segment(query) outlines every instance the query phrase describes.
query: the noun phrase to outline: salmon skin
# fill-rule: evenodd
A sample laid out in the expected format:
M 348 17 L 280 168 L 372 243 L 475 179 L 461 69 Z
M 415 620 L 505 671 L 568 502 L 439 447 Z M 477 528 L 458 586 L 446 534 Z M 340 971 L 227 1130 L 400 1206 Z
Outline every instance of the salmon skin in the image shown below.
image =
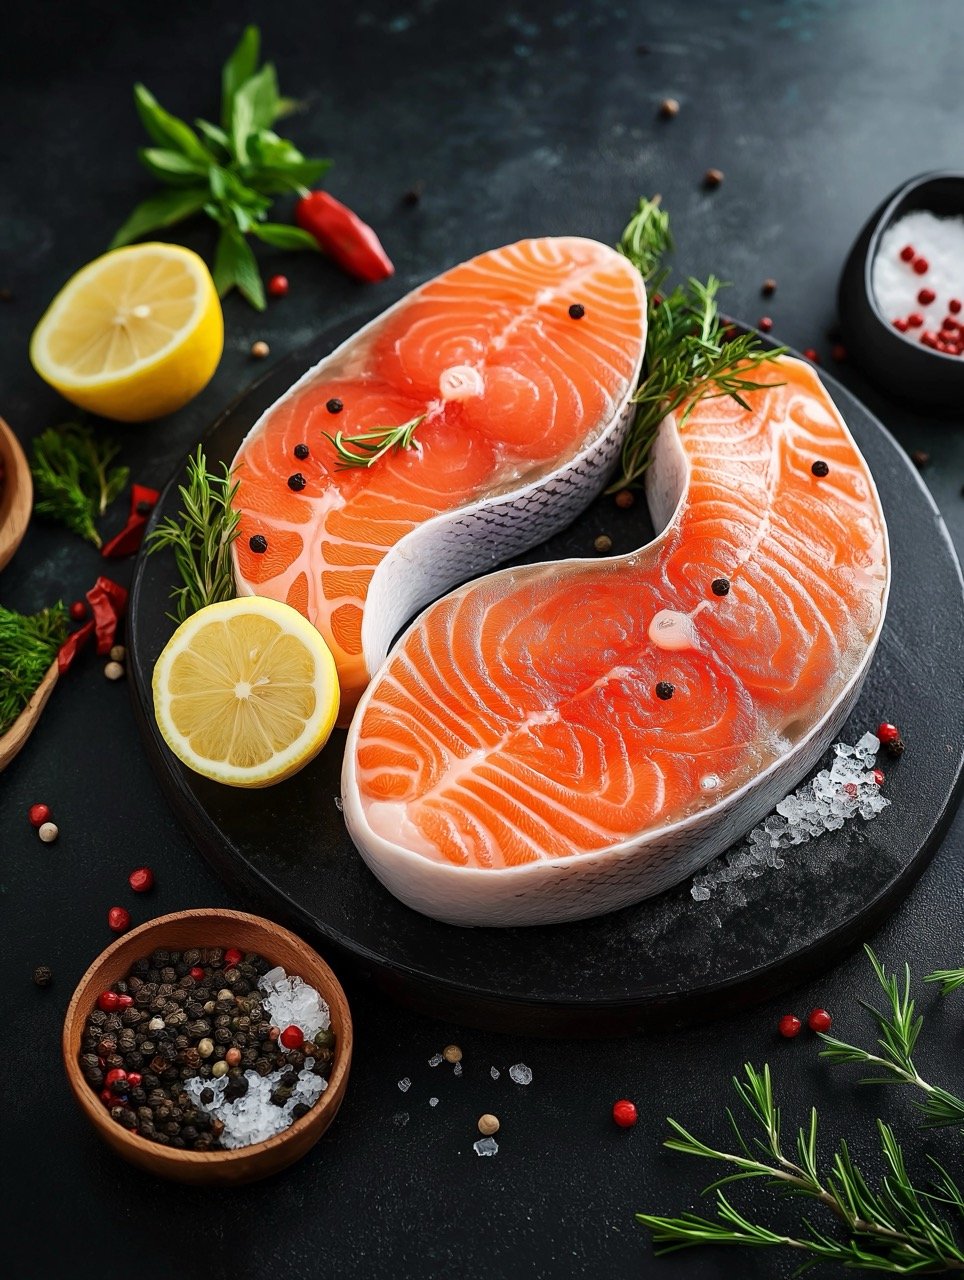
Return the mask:
M 456 584 L 536 544 L 569 523 L 599 492 L 625 435 L 646 341 L 646 298 L 640 275 L 622 255 L 595 241 L 569 237 L 526 240 L 476 257 L 419 287 L 308 371 L 251 429 L 233 463 L 241 531 L 232 551 L 239 593 L 267 595 L 297 607 L 324 634 L 338 666 L 343 725 L 400 627 L 422 606 Z M 342 468 L 330 437 L 340 430 L 346 437 L 417 421 L 414 448 L 390 450 L 371 467 Z
M 585 918 L 619 908 L 676 885 L 746 833 L 811 771 L 854 705 L 880 635 L 891 577 L 886 527 L 872 476 L 836 408 L 811 366 L 777 357 L 759 368 L 765 388 L 749 393 L 747 410 L 728 397 L 701 400 L 682 423 L 668 417 L 659 427 L 646 493 L 659 537 L 634 553 L 603 562 L 578 559 L 502 570 L 454 591 L 427 609 L 408 630 L 368 687 L 348 734 L 342 784 L 344 813 L 353 841 L 375 875 L 404 903 L 432 917 L 459 925 L 533 925 Z

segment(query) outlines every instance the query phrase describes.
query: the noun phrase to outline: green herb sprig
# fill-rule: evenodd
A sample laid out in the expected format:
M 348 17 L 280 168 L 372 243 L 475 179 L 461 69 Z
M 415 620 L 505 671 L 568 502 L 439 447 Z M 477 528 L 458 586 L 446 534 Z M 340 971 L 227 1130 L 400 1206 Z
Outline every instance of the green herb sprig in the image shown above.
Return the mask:
M 647 469 L 659 425 L 666 416 L 684 406 L 681 424 L 702 399 L 730 396 L 746 409 L 745 394 L 772 383 L 761 382 L 753 373 L 783 350 L 765 350 L 754 333 L 730 336 L 727 322 L 720 316 L 717 297 L 724 284 L 712 274 L 704 284 L 693 278 L 667 292 L 661 292 L 669 273 L 663 259 L 673 246 L 668 215 L 657 198 L 642 201 L 623 233 L 618 249 L 641 272 L 648 289 L 648 331 L 644 375 L 634 396 L 636 412 L 623 445 L 620 474 L 606 492 L 637 485 Z
M 0 735 L 6 732 L 22 712 L 46 674 L 67 634 L 67 610 L 61 602 L 34 615 L 23 615 L 0 605 Z
M 46 430 L 33 440 L 31 468 L 36 494 L 35 509 L 38 514 L 57 521 L 98 548 L 102 547 L 102 541 L 95 522 L 123 489 L 129 477 L 129 467 L 111 465 L 120 452 L 118 444 L 110 440 L 96 437 L 90 429 L 79 424 L 69 424 Z
M 346 435 L 339 430 L 334 436 L 323 433 L 334 446 L 339 462 L 339 469 L 373 466 L 384 454 L 393 449 L 419 448 L 415 437 L 417 429 L 427 416 L 423 413 L 396 427 L 382 427 L 353 435 Z
M 231 507 L 238 488 L 225 464 L 220 473 L 210 471 L 201 445 L 187 463 L 187 483 L 179 487 L 182 505 L 178 516 L 165 519 L 149 535 L 147 547 L 149 555 L 167 547 L 172 550 L 181 582 L 170 594 L 176 605 L 170 618 L 179 623 L 207 605 L 236 596 L 230 549 L 239 532 L 240 513 Z
M 660 1253 L 707 1243 L 790 1247 L 808 1255 L 801 1270 L 824 1258 L 851 1269 L 900 1274 L 934 1274 L 964 1270 L 964 1249 L 958 1237 L 964 1223 L 964 1193 L 943 1166 L 929 1156 L 936 1180 L 929 1191 L 916 1187 L 908 1175 L 904 1153 L 891 1128 L 878 1119 L 877 1130 L 885 1171 L 877 1186 L 854 1164 L 845 1142 L 841 1142 L 825 1175 L 819 1173 L 817 1155 L 817 1112 L 812 1109 L 808 1126 L 796 1134 L 794 1157 L 788 1156 L 781 1145 L 779 1110 L 774 1103 L 769 1068 L 759 1072 L 747 1063 L 745 1081 L 733 1080 L 739 1099 L 765 1135 L 748 1144 L 731 1112 L 727 1112 L 739 1149 L 730 1152 L 703 1142 L 671 1118 L 673 1135 L 665 1144 L 670 1149 L 722 1162 L 735 1170 L 705 1189 L 716 1194 L 716 1219 L 686 1213 L 677 1218 L 638 1213 L 637 1221 L 649 1228 Z M 964 1119 L 964 1101 L 921 1078 L 912 1058 L 924 1022 L 911 996 L 911 975 L 906 965 L 902 977 L 888 973 L 868 946 L 867 953 L 888 1003 L 885 1012 L 865 1003 L 880 1032 L 875 1052 L 823 1034 L 823 1056 L 833 1063 L 860 1062 L 873 1066 L 875 1074 L 861 1083 L 910 1084 L 924 1093 L 918 1105 L 926 1127 L 960 1125 Z M 754 1222 L 736 1208 L 720 1189 L 730 1182 L 759 1177 L 781 1190 L 808 1198 L 830 1211 L 845 1230 L 831 1235 L 804 1218 L 801 1230 L 791 1236 Z M 924 981 L 940 983 L 944 994 L 964 986 L 964 969 L 949 969 L 929 974 Z
M 139 205 L 116 233 L 110 247 L 115 248 L 153 232 L 164 230 L 202 212 L 220 227 L 212 274 L 221 297 L 235 287 L 257 310 L 265 309 L 265 291 L 254 254 L 245 237 L 249 234 L 274 247 L 289 250 L 319 250 L 316 240 L 298 227 L 266 221 L 275 197 L 288 192 L 303 194 L 326 173 L 330 160 L 306 158 L 294 144 L 275 133 L 271 125 L 294 109 L 292 101 L 280 95 L 275 67 L 269 62 L 260 67 L 260 33 L 256 26 L 248 26 L 222 71 L 221 117 L 219 126 L 199 118 L 194 127 L 167 112 L 143 84 L 134 86 L 135 105 L 142 123 L 155 145 L 138 151 L 143 165 L 167 188 Z

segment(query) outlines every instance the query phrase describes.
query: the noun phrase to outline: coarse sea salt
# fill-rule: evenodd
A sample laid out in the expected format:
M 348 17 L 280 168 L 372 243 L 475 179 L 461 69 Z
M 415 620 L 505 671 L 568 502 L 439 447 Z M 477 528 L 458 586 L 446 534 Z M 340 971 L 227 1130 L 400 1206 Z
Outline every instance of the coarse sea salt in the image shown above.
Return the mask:
M 530 1068 L 523 1063 L 519 1063 L 509 1067 L 509 1077 L 516 1083 L 522 1085 L 528 1085 L 532 1080 L 533 1074 Z
M 259 979 L 258 986 L 264 994 L 263 1005 L 267 1016 L 273 1025 L 283 1028 L 292 1025 L 298 1026 L 307 1039 L 319 1031 L 330 1029 L 330 1008 L 316 990 L 296 975 L 289 978 L 284 969 L 278 965 Z
M 486 1137 L 477 1141 L 473 1144 L 473 1148 L 478 1156 L 483 1157 L 490 1157 L 495 1155 L 499 1151 L 498 1143 L 491 1137 Z
M 872 290 L 879 310 L 887 322 L 902 321 L 897 330 L 905 340 L 919 344 L 924 334 L 938 334 L 949 312 L 948 304 L 954 299 L 960 302 L 964 297 L 964 217 L 938 217 L 929 211 L 918 210 L 907 214 L 889 226 L 882 234 L 872 266 Z M 904 261 L 900 254 L 908 245 L 914 249 L 914 259 Z M 927 262 L 927 270 L 918 274 L 913 263 L 921 258 Z M 921 323 L 905 327 L 903 325 L 911 315 L 921 316 Z M 934 293 L 932 301 L 921 301 L 921 289 Z M 955 321 L 964 321 L 964 311 L 950 315 Z
M 500 1077 L 500 1073 L 499 1069 L 494 1066 L 490 1066 L 490 1073 L 492 1080 L 498 1080 Z
M 882 796 L 873 771 L 874 761 L 881 742 L 873 733 L 866 733 L 856 744 L 836 743 L 832 749 L 832 763 L 777 804 L 776 811 L 750 832 L 744 844 L 720 856 L 693 878 L 690 893 L 695 902 L 708 902 L 714 890 L 721 889 L 743 878 L 757 878 L 769 868 L 778 869 L 785 864 L 779 850 L 806 843 L 827 831 L 840 830 L 847 821 L 859 816 L 868 822 L 891 803 Z
M 219 1141 L 225 1149 L 235 1149 L 265 1140 L 287 1129 L 294 1121 L 293 1111 L 301 1103 L 311 1108 L 327 1087 L 327 1081 L 313 1072 L 314 1059 L 309 1057 L 300 1071 L 289 1099 L 280 1107 L 271 1102 L 271 1094 L 278 1087 L 287 1068 L 278 1069 L 263 1077 L 253 1070 L 244 1072 L 247 1090 L 243 1097 L 228 1102 L 225 1097 L 229 1076 L 208 1080 L 193 1076 L 184 1082 L 184 1090 L 195 1106 L 222 1121 L 225 1125 Z M 206 1103 L 201 1100 L 201 1092 L 210 1089 L 214 1099 Z
M 410 1089 L 412 1083 L 410 1078 L 406 1077 L 399 1080 L 397 1084 L 398 1089 L 404 1093 Z

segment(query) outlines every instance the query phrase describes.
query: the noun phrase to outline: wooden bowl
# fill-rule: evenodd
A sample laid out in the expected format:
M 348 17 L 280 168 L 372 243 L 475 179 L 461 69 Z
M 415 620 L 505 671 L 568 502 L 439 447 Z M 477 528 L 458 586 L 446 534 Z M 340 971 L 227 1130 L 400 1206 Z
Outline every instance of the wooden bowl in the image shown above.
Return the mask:
M 8 563 L 22 540 L 28 524 L 33 502 L 33 488 L 31 472 L 21 445 L 6 422 L 0 417 L 0 464 L 2 464 L 3 478 L 0 482 L 0 571 Z
M 100 1137 L 126 1160 L 151 1174 L 192 1184 L 234 1185 L 258 1180 L 277 1173 L 305 1155 L 335 1119 L 346 1090 L 352 1054 L 352 1021 L 344 991 L 330 968 L 306 943 L 285 929 L 265 919 L 245 913 L 216 909 L 200 909 L 174 913 L 151 920 L 119 938 L 95 960 L 78 984 L 65 1015 L 62 1046 L 67 1077 L 75 1098 Z M 134 961 L 156 949 L 177 950 L 207 947 L 236 947 L 243 951 L 255 951 L 311 984 L 328 1004 L 337 1045 L 327 1088 L 309 1112 L 283 1132 L 257 1144 L 234 1150 L 203 1152 L 186 1151 L 158 1145 L 118 1125 L 81 1074 L 78 1058 L 84 1026 L 99 994 L 126 975 Z

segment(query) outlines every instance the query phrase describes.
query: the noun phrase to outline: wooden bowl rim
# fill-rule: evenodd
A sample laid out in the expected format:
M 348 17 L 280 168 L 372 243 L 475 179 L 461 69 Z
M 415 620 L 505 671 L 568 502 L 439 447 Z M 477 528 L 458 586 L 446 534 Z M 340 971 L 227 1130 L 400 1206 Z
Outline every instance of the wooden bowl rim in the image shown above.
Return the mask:
M 0 457 L 8 462 L 7 473 L 0 487 L 0 567 L 10 559 L 22 541 L 29 523 L 33 505 L 33 482 L 29 464 L 23 446 L 7 422 L 0 416 Z M 26 498 L 21 519 L 14 523 L 9 523 L 15 497 L 22 494 Z
M 152 1158 L 173 1166 L 185 1164 L 199 1166 L 237 1163 L 276 1149 L 297 1133 L 319 1123 L 328 1104 L 339 1103 L 344 1080 L 350 1067 L 353 1037 L 351 1015 L 346 995 L 334 972 L 316 951 L 291 931 L 263 917 L 235 910 L 215 908 L 195 908 L 158 916 L 123 934 L 96 957 L 79 980 L 65 1013 L 62 1036 L 62 1051 L 69 1084 L 80 1105 L 94 1125 L 136 1158 L 148 1150 Z M 117 1125 L 109 1116 L 99 1098 L 81 1073 L 78 1059 L 79 1037 L 74 1034 L 78 1004 L 93 980 L 93 974 L 111 956 L 139 936 L 146 936 L 160 927 L 174 922 L 195 921 L 200 924 L 212 917 L 254 925 L 309 949 L 330 981 L 335 1000 L 331 1001 L 322 993 L 326 1003 L 338 1005 L 343 1024 L 336 1046 L 336 1059 L 325 1090 L 309 1112 L 280 1133 L 262 1141 L 231 1150 L 205 1151 L 182 1151 L 151 1142 Z

